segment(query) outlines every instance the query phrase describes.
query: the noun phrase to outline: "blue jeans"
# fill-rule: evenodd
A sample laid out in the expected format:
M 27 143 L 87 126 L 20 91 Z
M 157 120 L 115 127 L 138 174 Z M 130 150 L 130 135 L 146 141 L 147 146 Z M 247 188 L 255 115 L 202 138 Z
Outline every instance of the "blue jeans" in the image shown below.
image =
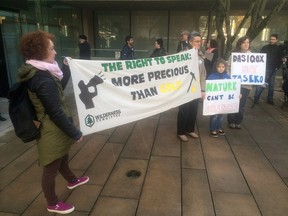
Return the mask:
M 266 77 L 265 82 L 268 83 L 268 90 L 267 101 L 273 101 L 274 93 L 274 84 L 277 71 L 276 69 L 274 70 L 266 70 Z M 259 100 L 261 95 L 263 91 L 263 87 L 259 86 L 257 86 L 255 92 L 254 96 L 254 100 L 257 101 Z
M 218 115 L 214 115 L 210 116 L 210 130 L 213 131 L 217 131 L 222 130 L 222 126 L 223 114 L 216 114 Z

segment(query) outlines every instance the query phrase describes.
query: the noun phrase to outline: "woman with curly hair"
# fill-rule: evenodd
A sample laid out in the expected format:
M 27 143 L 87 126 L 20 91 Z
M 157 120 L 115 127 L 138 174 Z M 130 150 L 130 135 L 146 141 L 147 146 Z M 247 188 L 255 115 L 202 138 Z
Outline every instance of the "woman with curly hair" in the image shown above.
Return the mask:
M 18 69 L 18 82 L 26 82 L 29 96 L 35 108 L 38 119 L 41 121 L 40 133 L 40 137 L 37 141 L 37 146 L 39 158 L 39 165 L 43 166 L 42 183 L 42 189 L 48 205 L 47 210 L 54 213 L 67 214 L 75 210 L 74 206 L 63 202 L 59 201 L 55 191 L 55 179 L 58 172 L 62 175 L 67 182 L 68 189 L 72 189 L 88 182 L 90 178 L 86 176 L 77 178 L 68 166 L 68 153 L 72 145 L 75 141 L 79 142 L 83 140 L 82 132 L 77 129 L 73 124 L 72 116 L 65 101 L 63 90 L 68 82 L 70 75 L 70 71 L 66 61 L 61 70 L 55 60 L 56 53 L 54 46 L 55 37 L 51 34 L 43 31 L 37 31 L 31 32 L 23 36 L 20 41 L 20 51 L 26 62 Z

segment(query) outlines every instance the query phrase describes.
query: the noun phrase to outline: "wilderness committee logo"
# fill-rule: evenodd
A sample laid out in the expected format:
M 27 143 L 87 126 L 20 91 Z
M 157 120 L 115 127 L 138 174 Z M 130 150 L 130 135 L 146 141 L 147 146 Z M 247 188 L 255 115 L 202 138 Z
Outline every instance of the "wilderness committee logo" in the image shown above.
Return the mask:
M 85 125 L 89 127 L 91 127 L 95 124 L 95 120 L 94 116 L 93 116 L 89 114 L 89 116 L 88 114 L 85 118 Z
M 121 110 L 119 109 L 117 110 L 116 110 L 109 112 L 103 113 L 96 116 L 93 116 L 89 114 L 85 117 L 85 125 L 89 127 L 91 127 L 97 122 L 105 121 L 120 117 L 121 113 Z

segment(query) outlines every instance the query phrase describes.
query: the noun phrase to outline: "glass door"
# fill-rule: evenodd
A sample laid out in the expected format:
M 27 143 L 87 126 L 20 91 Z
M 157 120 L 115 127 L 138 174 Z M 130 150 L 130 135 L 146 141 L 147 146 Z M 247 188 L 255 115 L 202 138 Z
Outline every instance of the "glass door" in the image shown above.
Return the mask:
M 9 89 L 16 80 L 17 70 L 21 63 L 21 59 L 19 53 L 18 45 L 19 43 L 19 39 L 21 35 L 20 28 L 20 24 L 19 13 L 14 12 L 2 11 L 0 9 L 0 97 L 6 97 Z

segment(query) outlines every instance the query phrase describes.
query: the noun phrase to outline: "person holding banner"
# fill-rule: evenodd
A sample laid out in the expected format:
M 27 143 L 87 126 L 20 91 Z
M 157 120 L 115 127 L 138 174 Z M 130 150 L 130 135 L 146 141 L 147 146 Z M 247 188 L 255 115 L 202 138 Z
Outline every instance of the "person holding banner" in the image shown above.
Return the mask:
M 40 132 L 41 136 L 37 141 L 37 145 L 39 160 L 39 165 L 43 167 L 42 181 L 41 183 L 43 192 L 48 204 L 47 210 L 54 213 L 67 214 L 75 210 L 75 206 L 59 201 L 55 191 L 55 178 L 59 172 L 67 182 L 68 189 L 72 189 L 88 182 L 90 178 L 86 176 L 77 178 L 68 165 L 69 158 L 68 153 L 72 145 L 75 141 L 79 142 L 83 140 L 82 132 L 74 126 L 71 113 L 66 103 L 63 91 L 68 81 L 65 77 L 70 75 L 70 70 L 65 59 L 62 70 L 55 60 L 56 53 L 53 42 L 55 39 L 54 35 L 43 31 L 38 31 L 34 32 L 30 32 L 23 36 L 20 41 L 20 51 L 26 61 L 18 70 L 18 78 L 19 82 L 26 82 L 28 93 L 37 115 L 41 122 Z
M 241 89 L 240 91 L 241 97 L 239 105 L 239 112 L 237 113 L 232 113 L 227 115 L 228 119 L 228 126 L 232 129 L 241 129 L 241 124 L 243 120 L 246 101 L 250 92 L 252 88 L 252 85 L 241 85 Z M 244 36 L 240 38 L 239 38 L 236 44 L 236 46 L 233 52 L 242 53 L 250 53 L 250 40 L 248 36 Z M 231 66 L 231 56 L 228 62 L 228 73 Z
M 188 139 L 186 135 L 188 135 L 193 138 L 197 139 L 198 137 L 197 133 L 195 133 L 195 126 L 197 114 L 198 106 L 198 99 L 196 99 L 184 104 L 182 104 L 179 108 L 177 119 L 177 134 L 179 139 L 184 142 L 188 142 Z M 205 68 L 204 63 L 203 53 L 200 51 L 201 43 L 201 34 L 198 32 L 194 31 L 189 34 L 189 45 L 194 49 L 198 49 L 199 67 L 200 83 L 202 95 L 203 97 L 205 93 L 205 88 L 206 72 Z
M 226 68 L 227 68 L 227 64 L 225 60 L 223 59 L 218 59 L 215 63 L 216 72 L 211 73 L 208 77 L 207 80 L 213 80 L 226 79 L 230 79 L 230 77 L 227 73 Z M 223 131 L 222 126 L 223 114 L 219 114 L 215 115 L 211 115 L 210 118 L 210 128 L 211 136 L 217 139 L 218 135 L 223 135 L 227 134 Z

